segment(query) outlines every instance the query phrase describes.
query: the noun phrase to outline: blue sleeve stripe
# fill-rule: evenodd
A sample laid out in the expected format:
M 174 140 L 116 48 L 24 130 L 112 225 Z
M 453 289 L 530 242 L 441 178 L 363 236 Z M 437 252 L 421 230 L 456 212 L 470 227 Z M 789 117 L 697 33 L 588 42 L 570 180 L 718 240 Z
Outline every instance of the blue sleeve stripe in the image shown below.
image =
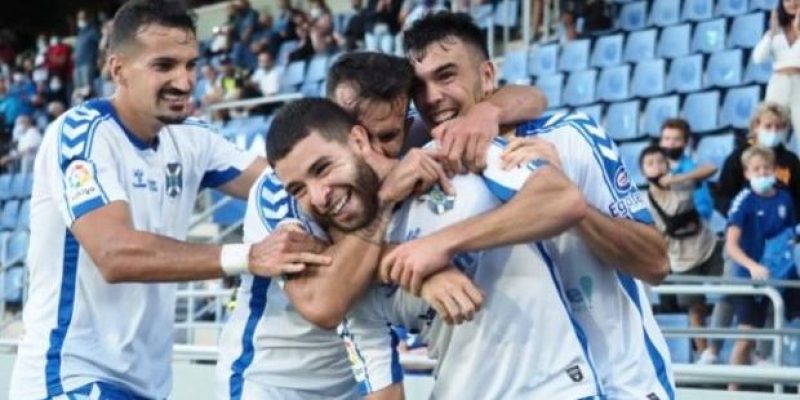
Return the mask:
M 88 213 L 104 206 L 109 203 L 102 197 L 95 197 L 76 206 L 72 208 L 73 220 L 77 220 L 82 216 Z
M 503 202 L 509 201 L 517 192 L 516 190 L 507 187 L 489 178 L 484 175 L 481 175 L 490 191 L 499 199 Z
M 294 220 L 303 224 L 308 232 L 312 231 L 307 221 L 303 218 L 296 200 L 286 192 L 282 184 L 274 173 L 266 174 L 258 184 L 257 189 L 258 190 L 257 197 L 259 219 L 268 231 L 274 231 L 282 221 L 289 220 Z
M 387 328 L 391 337 L 391 380 L 392 384 L 398 383 L 403 381 L 403 370 L 399 358 L 399 354 L 397 350 L 397 347 L 399 343 L 399 338 L 396 332 L 392 329 L 390 324 L 387 324 Z
M 201 180 L 201 187 L 208 188 L 215 188 L 226 183 L 227 183 L 236 178 L 241 174 L 241 170 L 233 167 L 229 167 L 228 169 L 222 170 L 214 170 L 206 171 Z
M 267 304 L 268 292 L 271 282 L 269 278 L 253 277 L 251 291 L 251 296 L 248 305 L 250 311 L 244 329 L 241 342 L 242 347 L 242 351 L 239 356 L 231 365 L 231 373 L 229 377 L 229 395 L 231 400 L 240 400 L 242 396 L 244 381 L 244 375 L 247 368 L 252 364 L 255 354 L 255 331 L 258 324 L 265 312 Z

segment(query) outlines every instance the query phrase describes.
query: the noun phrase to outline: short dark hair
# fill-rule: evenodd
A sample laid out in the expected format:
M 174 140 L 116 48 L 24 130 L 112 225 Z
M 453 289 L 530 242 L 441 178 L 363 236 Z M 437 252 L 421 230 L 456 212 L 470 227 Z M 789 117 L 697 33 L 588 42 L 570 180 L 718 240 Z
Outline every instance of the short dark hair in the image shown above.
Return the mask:
M 266 146 L 267 159 L 273 167 L 277 161 L 281 160 L 293 149 L 296 144 L 314 132 L 329 140 L 345 143 L 352 127 L 356 124 L 356 120 L 343 109 L 333 102 L 327 99 L 317 98 L 303 98 L 284 105 L 276 112 L 267 135 Z
M 124 4 L 115 14 L 109 39 L 108 50 L 114 50 L 134 40 L 141 27 L 151 24 L 155 24 L 172 28 L 180 28 L 192 33 L 196 37 L 195 14 L 179 0 L 131 0 Z
M 662 134 L 664 129 L 668 128 L 680 130 L 683 134 L 684 141 L 688 144 L 689 140 L 691 136 L 691 130 L 689 125 L 687 121 L 681 118 L 668 118 L 662 123 L 661 130 Z
M 667 156 L 665 151 L 659 146 L 654 144 L 648 146 L 643 149 L 639 156 L 638 164 L 641 169 L 645 157 L 654 154 L 660 154 L 666 159 Z
M 787 27 L 793 21 L 794 15 L 788 13 L 783 4 L 783 0 L 777 0 L 777 14 L 778 24 L 782 27 Z
M 404 58 L 377 52 L 354 52 L 341 55 L 329 69 L 327 76 L 326 91 L 328 97 L 332 99 L 335 89 L 342 83 L 350 84 L 356 92 L 355 96 L 360 100 L 391 102 L 397 99 L 401 95 L 410 97 L 414 76 L 414 72 L 408 60 Z
M 450 37 L 456 37 L 466 44 L 473 46 L 479 51 L 481 56 L 486 60 L 490 58 L 483 32 L 474 22 L 471 16 L 465 13 L 452 13 L 448 11 L 440 11 L 418 20 L 405 32 L 403 37 L 404 49 L 407 54 L 421 54 L 431 44 L 443 41 Z

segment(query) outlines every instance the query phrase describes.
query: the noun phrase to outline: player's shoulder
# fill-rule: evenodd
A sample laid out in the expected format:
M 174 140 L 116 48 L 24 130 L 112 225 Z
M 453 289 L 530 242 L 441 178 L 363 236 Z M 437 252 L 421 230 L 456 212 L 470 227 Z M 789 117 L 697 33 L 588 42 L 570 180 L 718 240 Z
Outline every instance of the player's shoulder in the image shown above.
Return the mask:
M 751 189 L 746 187 L 739 192 L 734 198 L 732 202 L 730 207 L 729 214 L 732 214 L 744 211 L 745 212 L 755 198 L 754 192 Z
M 595 130 L 599 129 L 599 125 L 589 116 L 582 112 L 576 111 L 574 112 L 557 112 L 546 114 L 536 119 L 528 121 L 518 125 L 516 131 L 517 136 L 523 137 L 571 132 L 578 133 L 582 130 Z
M 283 184 L 272 168 L 266 168 L 251 189 L 249 201 L 251 205 L 256 208 L 258 217 L 268 230 L 272 231 L 278 228 L 281 224 L 293 222 L 307 225 L 306 220 L 300 209 L 296 199 L 288 194 L 285 189 Z
M 48 126 L 44 137 L 44 141 L 55 140 L 58 144 L 53 148 L 57 149 L 59 159 L 62 166 L 75 159 L 88 159 L 99 127 L 107 120 L 113 117 L 113 109 L 107 99 L 94 99 L 72 107 Z M 46 150 L 49 146 L 43 146 Z

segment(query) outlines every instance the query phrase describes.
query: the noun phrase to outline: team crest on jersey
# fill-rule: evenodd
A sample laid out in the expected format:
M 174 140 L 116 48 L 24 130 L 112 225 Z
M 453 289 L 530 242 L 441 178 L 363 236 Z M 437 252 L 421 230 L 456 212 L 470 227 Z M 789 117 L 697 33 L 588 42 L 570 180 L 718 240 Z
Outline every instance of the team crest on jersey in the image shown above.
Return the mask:
M 787 215 L 787 210 L 785 205 L 780 205 L 778 208 L 778 215 L 780 219 L 785 219 Z
M 182 191 L 182 167 L 180 163 L 174 162 L 172 163 L 167 163 L 166 168 L 166 173 L 165 188 L 167 195 L 174 198 L 180 195 Z
M 576 365 L 567 369 L 566 372 L 567 374 L 573 382 L 581 382 L 584 378 L 584 376 L 581 370 L 580 366 Z
M 70 206 L 74 208 L 84 203 L 101 197 L 102 195 L 100 188 L 95 179 L 96 170 L 94 165 L 91 161 L 85 160 L 74 160 L 68 166 L 65 172 L 65 193 Z
M 453 208 L 455 197 L 444 193 L 438 185 L 435 186 L 426 194 L 422 198 L 427 204 L 430 210 L 437 215 L 445 213 Z

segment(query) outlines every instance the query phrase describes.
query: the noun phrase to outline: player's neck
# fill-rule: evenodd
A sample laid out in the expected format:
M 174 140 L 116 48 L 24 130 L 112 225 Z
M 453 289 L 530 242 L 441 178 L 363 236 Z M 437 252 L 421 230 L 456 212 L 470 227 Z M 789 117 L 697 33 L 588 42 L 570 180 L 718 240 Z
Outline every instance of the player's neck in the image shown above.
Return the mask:
M 119 119 L 128 131 L 129 131 L 139 139 L 145 143 L 152 144 L 156 138 L 163 124 L 156 119 L 136 112 L 121 96 L 112 96 L 111 101 Z

